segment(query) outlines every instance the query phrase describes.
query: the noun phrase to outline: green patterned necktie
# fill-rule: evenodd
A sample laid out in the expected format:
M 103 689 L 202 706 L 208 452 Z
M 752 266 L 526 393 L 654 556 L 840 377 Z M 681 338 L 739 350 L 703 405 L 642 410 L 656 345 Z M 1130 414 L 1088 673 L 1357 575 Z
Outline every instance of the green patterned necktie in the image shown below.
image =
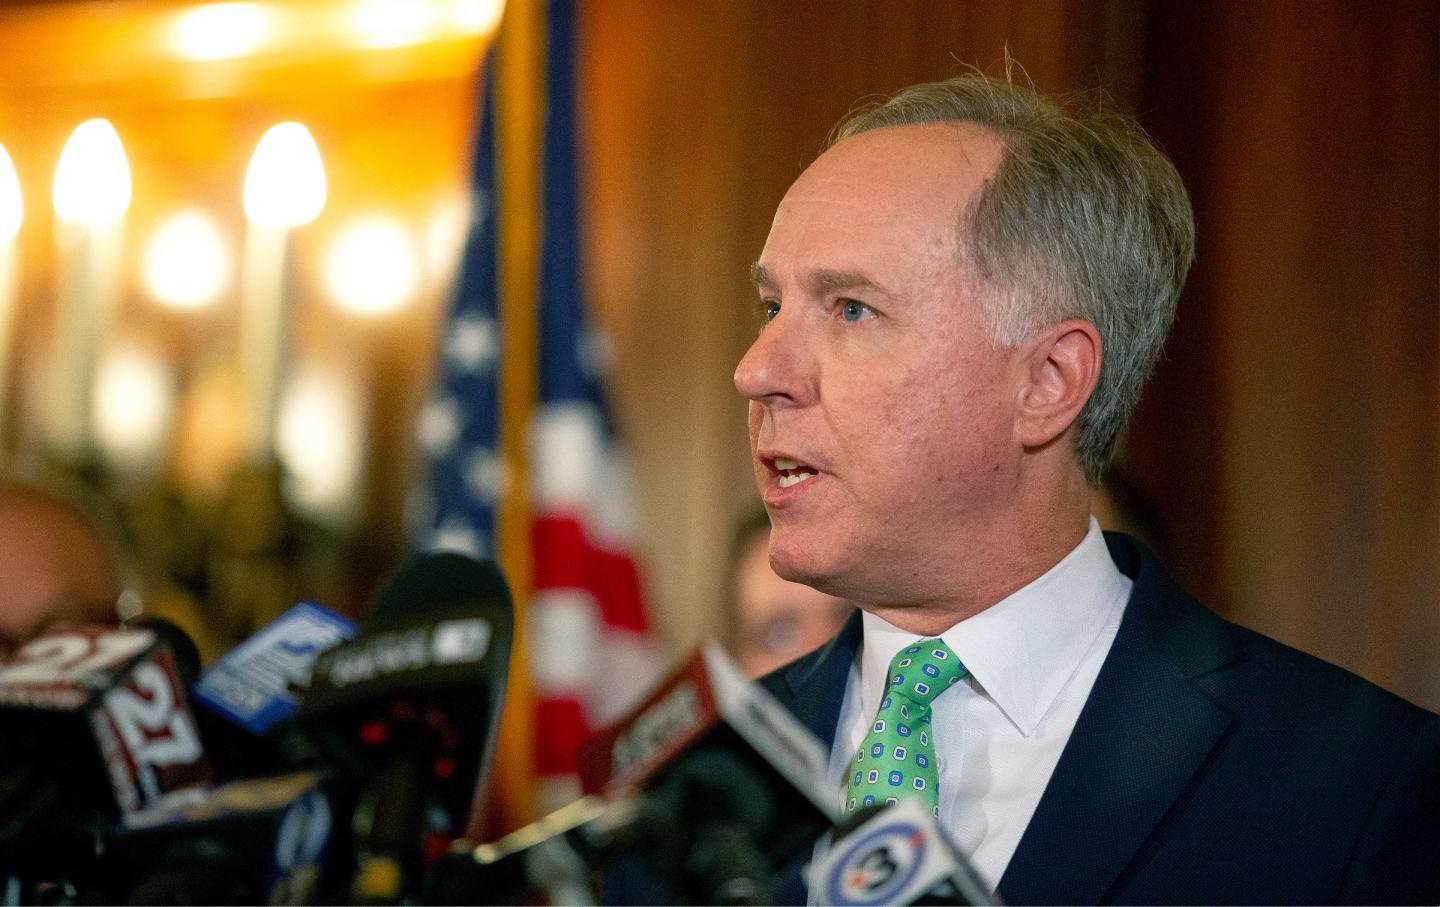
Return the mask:
M 891 661 L 888 685 L 877 716 L 856 755 L 847 794 L 846 812 L 877 803 L 894 803 L 903 798 L 917 798 L 930 807 L 933 814 L 938 816 L 938 776 L 931 734 L 931 704 L 936 697 L 968 675 L 968 670 L 941 639 L 925 639 L 900 651 Z

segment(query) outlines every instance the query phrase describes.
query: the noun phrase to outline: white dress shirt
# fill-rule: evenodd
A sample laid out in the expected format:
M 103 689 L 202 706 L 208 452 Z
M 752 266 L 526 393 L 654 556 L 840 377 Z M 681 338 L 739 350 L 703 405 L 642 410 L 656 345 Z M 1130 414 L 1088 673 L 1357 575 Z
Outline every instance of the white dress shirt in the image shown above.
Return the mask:
M 1051 776 L 1114 639 L 1133 584 L 1113 563 L 1094 518 L 1082 543 L 1044 575 L 988 609 L 951 627 L 940 636 L 968 668 L 971 676 L 937 697 L 932 706 L 932 731 L 940 783 L 940 821 L 959 850 L 970 857 L 979 875 L 994 889 L 1009 862 Z M 863 614 L 863 644 L 849 676 L 830 758 L 830 771 L 838 786 L 837 802 L 843 807 L 851 763 L 880 706 L 893 656 L 922 637 L 900 630 L 868 612 Z

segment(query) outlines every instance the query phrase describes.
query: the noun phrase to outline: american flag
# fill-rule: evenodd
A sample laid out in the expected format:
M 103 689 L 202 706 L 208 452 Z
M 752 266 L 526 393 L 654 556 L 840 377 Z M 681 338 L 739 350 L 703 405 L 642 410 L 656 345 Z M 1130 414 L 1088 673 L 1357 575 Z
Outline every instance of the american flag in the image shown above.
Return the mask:
M 533 590 L 527 602 L 517 589 L 517 617 L 525 622 L 527 680 L 512 691 L 533 696 L 534 774 L 540 806 L 547 811 L 579 795 L 575 753 L 593 728 L 617 716 L 654 682 L 660 668 L 658 646 L 648 620 L 634 553 L 634 525 L 627 468 L 601 388 L 604 346 L 590 326 L 584 304 L 574 106 L 574 12 L 571 0 L 552 0 L 547 5 L 544 102 L 529 107 L 544 114 L 542 191 L 537 350 L 502 349 L 497 250 L 504 243 L 505 213 L 496 203 L 496 130 L 490 73 L 475 156 L 472 223 L 458 291 L 443 339 L 437 391 L 421 415 L 420 435 L 429 459 L 433 513 L 428 546 L 494 556 L 497 507 L 507 493 L 530 493 L 532 519 L 530 538 Z M 499 402 L 502 356 L 535 356 L 536 409 L 522 425 L 502 425 Z M 530 489 L 512 489 L 500 450 L 502 432 L 527 432 Z M 496 781 L 513 785 L 521 780 L 507 776 Z

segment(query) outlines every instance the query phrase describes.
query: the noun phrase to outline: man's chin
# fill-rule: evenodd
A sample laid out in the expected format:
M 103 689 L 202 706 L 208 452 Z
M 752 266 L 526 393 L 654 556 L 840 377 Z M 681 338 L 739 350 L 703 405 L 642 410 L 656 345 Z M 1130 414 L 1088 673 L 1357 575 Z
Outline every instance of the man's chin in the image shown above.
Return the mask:
M 814 558 L 786 557 L 783 552 L 778 552 L 772 547 L 770 558 L 771 566 L 775 573 L 783 579 L 805 585 L 827 594 L 843 597 L 843 593 L 836 591 L 843 584 L 838 578 L 841 572 L 839 568 L 818 561 Z

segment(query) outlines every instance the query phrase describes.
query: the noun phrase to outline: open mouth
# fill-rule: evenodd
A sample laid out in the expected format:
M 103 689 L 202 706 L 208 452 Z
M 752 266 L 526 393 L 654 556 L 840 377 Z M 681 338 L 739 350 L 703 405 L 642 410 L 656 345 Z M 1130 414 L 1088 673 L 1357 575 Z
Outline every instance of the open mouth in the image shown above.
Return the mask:
M 777 457 L 772 462 L 772 468 L 779 474 L 778 483 L 781 488 L 789 488 L 814 477 L 818 473 L 815 469 L 799 461 L 787 458 Z

